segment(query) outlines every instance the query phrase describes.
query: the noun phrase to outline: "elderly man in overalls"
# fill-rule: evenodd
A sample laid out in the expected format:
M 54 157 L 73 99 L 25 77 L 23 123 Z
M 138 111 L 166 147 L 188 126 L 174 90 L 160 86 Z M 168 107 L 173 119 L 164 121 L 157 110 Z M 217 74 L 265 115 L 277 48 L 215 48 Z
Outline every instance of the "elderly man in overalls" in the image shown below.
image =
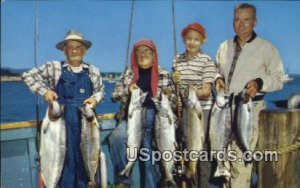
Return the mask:
M 66 35 L 64 40 L 60 42 L 56 45 L 56 48 L 64 52 L 67 58 L 63 61 L 52 61 L 24 73 L 22 77 L 26 85 L 34 92 L 36 92 L 44 97 L 45 100 L 50 106 L 55 99 L 62 105 L 64 105 L 64 110 L 67 136 L 66 134 L 66 144 L 67 148 L 65 161 L 59 182 L 58 183 L 59 187 L 87 187 L 88 179 L 87 173 L 84 167 L 82 156 L 79 145 L 81 140 L 81 117 L 78 107 L 80 107 L 87 103 L 95 106 L 102 101 L 104 92 L 103 91 L 104 87 L 102 81 L 99 70 L 94 66 L 83 62 L 83 57 L 85 56 L 86 52 L 91 46 L 91 42 L 84 39 L 82 35 L 74 30 L 70 30 Z

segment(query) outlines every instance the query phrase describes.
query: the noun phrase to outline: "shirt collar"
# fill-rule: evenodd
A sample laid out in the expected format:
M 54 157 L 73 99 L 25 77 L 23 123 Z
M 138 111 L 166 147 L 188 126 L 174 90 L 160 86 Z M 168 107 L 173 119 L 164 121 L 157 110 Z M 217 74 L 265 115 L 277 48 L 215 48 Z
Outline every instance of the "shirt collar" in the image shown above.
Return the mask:
M 64 60 L 62 67 L 67 67 L 68 65 L 68 60 Z M 84 61 L 82 64 L 83 68 L 89 68 L 89 67 Z
M 193 58 L 198 57 L 202 56 L 201 55 L 202 51 L 200 48 L 200 50 L 197 54 L 193 56 Z M 185 51 L 183 55 L 184 55 L 184 59 L 187 59 L 187 51 Z
M 246 42 L 246 43 L 250 43 L 251 42 L 257 37 L 257 33 L 256 35 L 255 31 L 253 31 L 252 34 L 251 38 L 247 41 Z M 234 39 L 234 43 L 235 43 L 239 44 L 237 35 L 235 35 Z

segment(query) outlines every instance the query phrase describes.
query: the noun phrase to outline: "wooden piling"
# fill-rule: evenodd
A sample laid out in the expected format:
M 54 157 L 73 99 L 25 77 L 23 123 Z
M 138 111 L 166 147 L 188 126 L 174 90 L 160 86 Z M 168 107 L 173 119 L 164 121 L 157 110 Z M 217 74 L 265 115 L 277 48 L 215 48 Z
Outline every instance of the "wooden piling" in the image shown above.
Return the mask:
M 258 188 L 300 188 L 300 117 L 300 109 L 296 110 L 264 110 L 260 113 L 258 141 L 257 150 L 264 151 L 277 151 L 277 161 L 261 161 L 257 163 L 258 181 Z

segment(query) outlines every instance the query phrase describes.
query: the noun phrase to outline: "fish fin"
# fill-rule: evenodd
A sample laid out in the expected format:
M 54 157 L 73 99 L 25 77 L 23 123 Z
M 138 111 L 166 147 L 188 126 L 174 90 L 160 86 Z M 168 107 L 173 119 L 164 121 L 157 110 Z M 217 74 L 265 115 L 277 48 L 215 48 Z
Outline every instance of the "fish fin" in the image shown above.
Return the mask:
M 46 112 L 46 115 L 42 122 L 42 132 L 45 134 L 47 131 L 49 127 L 50 122 L 49 115 L 49 107 Z
M 122 170 L 119 174 L 119 176 L 124 176 L 129 177 L 131 169 L 131 165 L 130 167 L 129 164 L 127 164 L 124 170 Z
M 215 173 L 214 176 L 215 177 L 219 177 L 223 176 L 224 177 L 229 177 L 227 178 L 231 177 L 231 175 L 227 168 L 224 166 L 225 167 L 221 169 L 218 165 Z
M 141 102 L 142 104 L 145 100 L 148 93 L 149 92 L 144 92 L 146 93 L 142 93 L 141 98 Z
M 214 174 L 214 177 L 220 177 L 221 176 L 220 173 L 221 175 L 220 171 L 219 167 L 218 166 Z
M 48 130 L 50 122 L 46 120 L 43 121 L 47 121 L 45 124 L 45 126 L 43 126 L 43 133 L 46 134 Z

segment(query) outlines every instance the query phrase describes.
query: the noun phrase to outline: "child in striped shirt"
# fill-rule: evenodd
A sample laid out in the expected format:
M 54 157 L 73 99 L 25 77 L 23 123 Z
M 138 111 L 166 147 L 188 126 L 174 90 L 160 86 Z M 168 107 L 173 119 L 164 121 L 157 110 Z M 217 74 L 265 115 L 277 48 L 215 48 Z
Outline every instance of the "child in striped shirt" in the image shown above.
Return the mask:
M 206 35 L 204 27 L 198 23 L 192 23 L 185 27 L 182 31 L 181 35 L 183 39 L 185 45 L 186 51 L 183 53 L 176 56 L 173 61 L 173 80 L 181 94 L 188 86 L 192 86 L 195 89 L 197 97 L 200 100 L 203 111 L 204 116 L 205 128 L 206 136 L 208 129 L 208 119 L 211 108 L 213 103 L 213 99 L 211 89 L 214 79 L 216 70 L 213 62 L 209 55 L 205 54 L 201 49 L 202 44 L 204 44 L 206 40 Z M 200 174 L 198 185 L 197 187 L 209 187 L 210 168 L 211 164 L 210 162 L 201 162 L 200 169 Z M 179 107 L 181 111 L 181 100 L 179 100 L 178 109 Z M 204 149 L 207 149 L 207 141 L 205 141 Z

